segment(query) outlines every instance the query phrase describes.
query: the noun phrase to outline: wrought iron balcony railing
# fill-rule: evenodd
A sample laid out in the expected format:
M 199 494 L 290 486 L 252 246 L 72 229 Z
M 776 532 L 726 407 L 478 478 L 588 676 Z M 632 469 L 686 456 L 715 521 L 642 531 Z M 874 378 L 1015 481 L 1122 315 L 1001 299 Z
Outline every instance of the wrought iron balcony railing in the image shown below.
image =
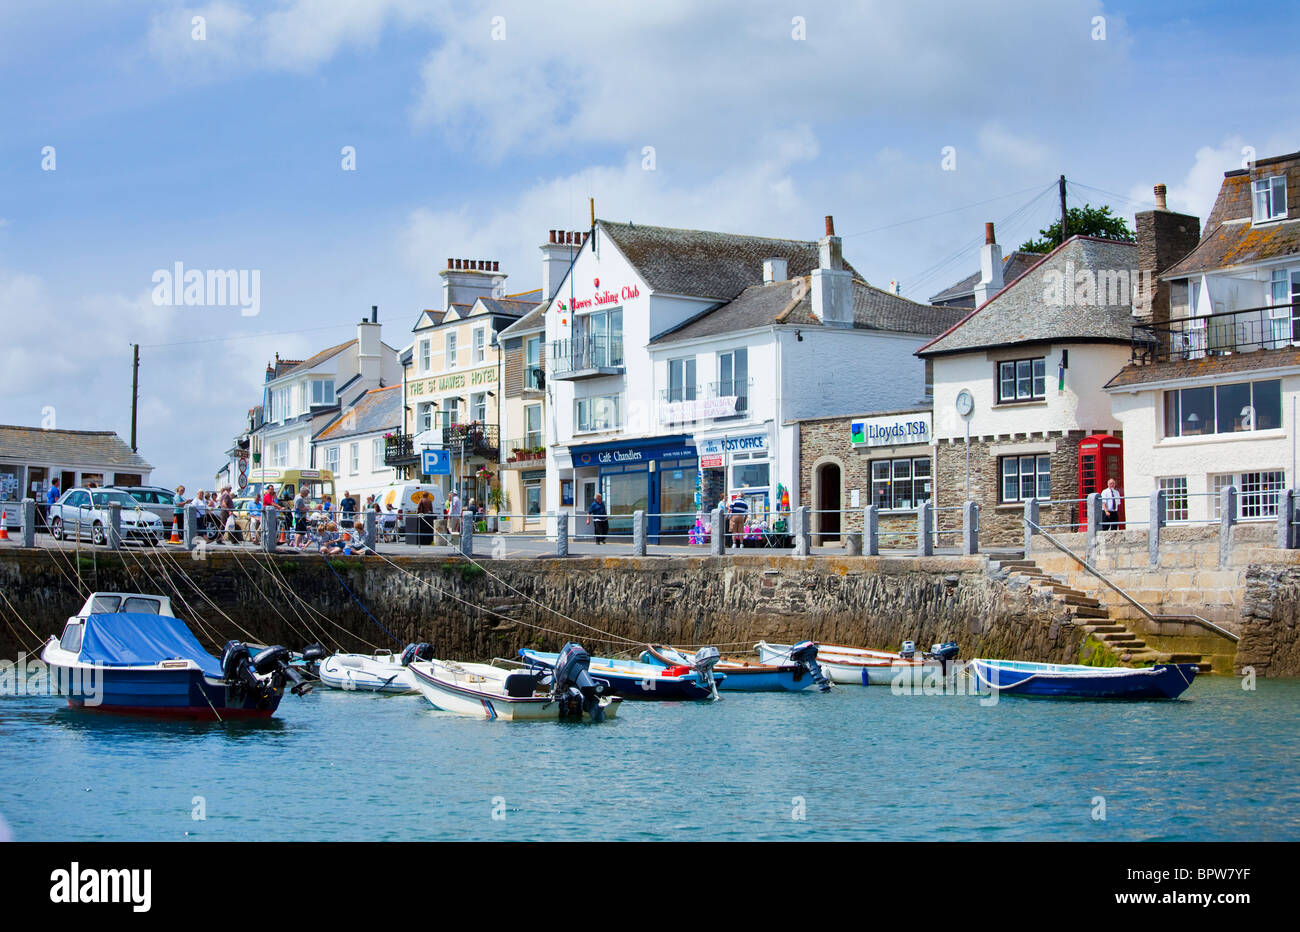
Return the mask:
M 398 432 L 385 437 L 384 461 L 386 466 L 394 467 L 410 465 L 419 461 L 419 455 L 414 451 L 413 434 Z
M 1180 317 L 1161 325 L 1134 326 L 1132 333 L 1131 358 L 1135 364 L 1150 364 L 1194 360 L 1259 350 L 1300 347 L 1300 302 L 1251 308 L 1203 316 Z
M 492 459 L 499 458 L 499 448 L 497 427 L 479 422 L 472 422 L 464 424 L 453 425 L 442 428 L 443 447 L 466 456 L 480 456 Z

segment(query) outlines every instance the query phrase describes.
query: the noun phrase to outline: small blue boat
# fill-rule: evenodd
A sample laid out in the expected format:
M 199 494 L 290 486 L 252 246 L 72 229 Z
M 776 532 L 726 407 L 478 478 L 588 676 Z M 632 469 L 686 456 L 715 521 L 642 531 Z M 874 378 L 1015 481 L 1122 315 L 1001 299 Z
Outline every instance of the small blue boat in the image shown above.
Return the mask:
M 237 641 L 227 641 L 221 660 L 207 653 L 184 622 L 172 615 L 168 598 L 138 594 L 92 593 L 79 615 L 69 618 L 60 637 L 49 639 L 41 655 L 55 683 L 73 708 L 122 714 L 219 720 L 270 717 L 278 707 L 286 686 L 300 696 L 312 687 L 291 663 L 293 657 L 284 646 L 267 647 L 253 654 L 249 646 Z
M 1093 667 L 1087 666 L 984 659 L 973 659 L 967 665 L 981 692 L 1040 697 L 1108 699 L 1174 699 L 1181 695 L 1192 683 L 1198 671 L 1197 664 L 1158 664 L 1149 668 Z
M 714 668 L 717 673 L 725 674 L 725 678 L 718 680 L 718 690 L 741 691 L 800 691 L 815 682 L 806 665 L 790 661 L 774 664 L 752 663 L 723 659 L 718 661 Z M 648 645 L 646 650 L 640 655 L 641 662 L 668 668 L 679 666 L 694 667 L 697 660 L 695 653 L 665 645 Z
M 699 700 L 712 698 L 715 694 L 705 675 L 696 670 L 687 670 L 634 661 L 591 656 L 589 670 L 592 679 L 609 683 L 612 694 L 630 699 L 655 700 Z M 553 670 L 559 655 L 525 648 L 519 650 L 519 656 L 530 665 L 548 671 Z M 711 674 L 720 689 L 725 679 L 725 673 L 715 672 Z

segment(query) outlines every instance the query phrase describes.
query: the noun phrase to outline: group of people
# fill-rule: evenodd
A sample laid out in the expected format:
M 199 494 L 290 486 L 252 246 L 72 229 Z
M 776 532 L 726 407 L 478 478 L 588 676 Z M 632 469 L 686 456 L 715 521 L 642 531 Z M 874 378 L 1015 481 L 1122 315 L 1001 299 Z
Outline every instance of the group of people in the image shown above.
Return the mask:
M 417 517 L 416 542 L 422 546 L 436 542 L 445 535 L 447 543 L 451 543 L 452 537 L 461 533 L 462 522 L 467 521 L 474 525 L 487 513 L 484 506 L 473 497 L 463 505 L 458 490 L 453 489 L 439 508 L 436 503 L 436 497 L 430 493 L 419 494 L 413 514 Z M 404 508 L 398 508 L 393 529 L 394 537 L 399 529 L 405 529 L 407 514 Z
M 213 543 L 237 542 L 238 528 L 234 517 L 235 507 L 232 487 L 228 485 L 219 490 L 208 491 L 198 490 L 192 498 L 186 498 L 185 485 L 178 485 L 173 496 L 173 509 L 174 521 L 178 526 L 183 525 L 186 505 L 194 505 L 197 532 Z

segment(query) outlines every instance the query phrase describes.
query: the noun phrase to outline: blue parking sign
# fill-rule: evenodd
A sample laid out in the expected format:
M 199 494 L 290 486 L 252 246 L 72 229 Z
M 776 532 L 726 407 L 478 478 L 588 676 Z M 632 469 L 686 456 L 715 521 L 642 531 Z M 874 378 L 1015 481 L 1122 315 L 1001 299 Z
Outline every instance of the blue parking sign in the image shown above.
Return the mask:
M 421 466 L 421 472 L 426 475 L 451 475 L 451 464 L 450 451 L 437 449 L 424 449 L 422 453 Z

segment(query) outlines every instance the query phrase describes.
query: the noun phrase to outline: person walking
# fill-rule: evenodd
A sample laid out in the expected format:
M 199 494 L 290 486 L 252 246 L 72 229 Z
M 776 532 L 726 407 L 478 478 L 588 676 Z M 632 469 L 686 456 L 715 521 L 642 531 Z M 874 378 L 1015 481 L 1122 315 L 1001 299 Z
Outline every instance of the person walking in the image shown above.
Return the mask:
M 597 544 L 603 544 L 608 533 L 608 513 L 601 494 L 597 492 L 588 509 L 587 524 L 592 526 L 594 518 L 594 534 Z
M 1111 477 L 1108 481 L 1106 489 L 1101 493 L 1102 517 L 1101 530 L 1114 530 L 1119 528 L 1119 514 L 1122 501 L 1122 495 L 1115 479 Z
M 348 525 L 352 523 L 356 515 L 357 505 L 356 500 L 349 491 L 345 490 L 344 495 L 339 504 L 340 518 L 344 525 Z
M 449 533 L 454 534 L 459 534 L 462 511 L 461 499 L 457 490 L 453 489 L 449 503 L 448 514 L 448 523 Z
M 743 538 L 747 516 L 750 508 L 744 498 L 738 495 L 734 497 L 728 509 L 729 513 L 729 530 L 732 548 L 740 550 L 743 546 Z

